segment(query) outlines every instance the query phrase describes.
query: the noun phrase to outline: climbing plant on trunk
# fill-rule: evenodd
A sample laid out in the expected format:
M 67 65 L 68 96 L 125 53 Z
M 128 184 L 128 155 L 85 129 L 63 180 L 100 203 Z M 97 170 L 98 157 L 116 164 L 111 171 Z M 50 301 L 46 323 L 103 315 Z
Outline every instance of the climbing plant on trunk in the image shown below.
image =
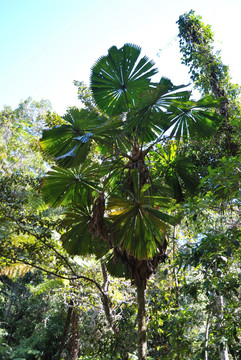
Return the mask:
M 190 77 L 193 82 L 195 87 L 203 94 L 212 94 L 216 98 L 221 100 L 221 104 L 219 112 L 223 115 L 223 120 L 222 131 L 225 136 L 227 150 L 234 156 L 236 155 L 239 147 L 237 140 L 232 139 L 236 131 L 233 125 L 232 120 L 235 116 L 239 115 L 239 101 L 240 87 L 232 83 L 229 71 L 229 67 L 222 62 L 220 51 L 214 51 L 214 36 L 210 25 L 205 25 L 201 16 L 196 15 L 194 11 L 192 10 L 180 16 L 177 22 L 179 30 L 179 43 L 182 56 L 182 63 L 188 66 L 190 70 Z

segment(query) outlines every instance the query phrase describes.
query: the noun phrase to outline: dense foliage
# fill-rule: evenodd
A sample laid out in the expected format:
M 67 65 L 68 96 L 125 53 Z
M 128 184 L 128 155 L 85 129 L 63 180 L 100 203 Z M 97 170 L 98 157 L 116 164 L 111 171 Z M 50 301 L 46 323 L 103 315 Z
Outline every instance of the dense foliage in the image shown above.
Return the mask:
M 230 85 L 227 69 L 213 52 L 211 29 L 192 11 L 179 18 L 180 44 L 185 64 L 191 66 L 191 76 L 195 84 L 206 96 L 197 101 L 191 100 L 191 93 L 181 86 L 174 86 L 170 80 L 162 77 L 159 83 L 153 83 L 151 77 L 158 72 L 153 62 L 141 54 L 139 46 L 126 44 L 120 49 L 113 47 L 93 65 L 91 72 L 91 92 L 83 83 L 75 81 L 83 108 L 70 108 L 62 119 L 52 112 L 48 102 L 42 101 L 38 103 L 28 99 L 15 110 L 6 107 L 0 114 L 1 179 L 0 232 L 0 357 L 5 360 L 119 359 L 140 360 L 164 359 L 207 360 L 238 360 L 241 354 L 240 285 L 241 281 L 240 264 L 240 175 L 241 171 L 239 106 L 236 89 Z M 208 68 L 204 58 L 210 59 Z M 41 148 L 39 141 L 42 131 Z

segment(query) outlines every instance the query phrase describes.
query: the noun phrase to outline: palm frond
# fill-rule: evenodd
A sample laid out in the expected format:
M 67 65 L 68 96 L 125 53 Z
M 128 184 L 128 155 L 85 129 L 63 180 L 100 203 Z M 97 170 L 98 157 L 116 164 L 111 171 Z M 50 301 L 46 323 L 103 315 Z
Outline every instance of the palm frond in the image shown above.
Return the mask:
M 196 137 L 201 138 L 208 138 L 214 134 L 218 127 L 222 123 L 223 119 L 217 112 L 209 109 L 217 109 L 220 105 L 220 100 L 215 99 L 211 96 L 206 96 L 208 97 L 203 98 L 196 102 L 190 100 L 190 101 L 179 105 L 174 108 L 170 109 L 172 112 L 170 116 L 170 121 L 171 125 L 167 131 L 170 137 L 173 137 L 178 140 L 183 139 L 184 141 L 191 137 L 192 138 Z
M 107 56 L 103 56 L 96 62 L 92 68 L 91 79 L 91 89 L 96 103 L 100 108 L 103 111 L 112 116 L 128 111 L 136 102 L 139 96 L 142 92 L 147 90 L 150 84 L 150 79 L 158 70 L 152 67 L 155 64 L 146 57 L 139 58 L 140 56 L 141 48 L 132 44 L 125 44 L 122 48 L 118 49 L 115 45 L 109 49 Z
M 165 180 L 173 190 L 174 198 L 178 201 L 183 201 L 183 195 L 182 190 L 184 190 L 190 194 L 194 195 L 197 190 L 200 180 L 192 160 L 179 154 L 177 144 L 172 141 L 164 148 L 158 144 L 157 149 L 159 155 L 158 172 Z
M 139 190 L 139 195 L 133 194 L 131 197 L 127 198 L 110 197 L 108 204 L 108 216 L 112 222 L 111 231 L 114 245 L 120 247 L 131 255 L 138 259 L 150 259 L 157 253 L 169 225 L 175 223 L 175 219 L 162 211 L 163 205 L 166 201 L 162 198 L 152 200 L 150 196 L 146 196 L 146 192 L 149 190 L 147 186 L 143 191 Z M 154 202 L 155 204 L 155 208 L 151 207 Z M 157 207 L 157 202 L 160 207 Z
M 170 80 L 166 78 L 162 78 L 158 84 L 140 97 L 139 101 L 135 107 L 128 113 L 126 123 L 125 121 L 124 130 L 128 133 L 135 132 L 138 138 L 141 139 L 141 143 L 147 143 L 156 140 L 156 138 L 168 128 L 170 123 L 170 109 L 175 107 L 177 103 L 189 101 L 188 100 L 190 96 L 190 91 L 181 91 L 185 86 L 183 85 L 178 87 L 174 86 Z
M 91 220 L 91 214 L 86 208 L 82 207 L 83 208 L 76 209 L 72 212 L 67 213 L 64 223 L 66 227 L 66 231 L 61 237 L 62 242 L 64 247 L 70 254 L 75 255 L 81 255 L 94 254 L 100 258 L 104 255 L 109 251 L 109 246 L 108 242 L 101 240 L 96 237 L 90 232 Z
M 97 179 L 97 169 L 96 165 L 90 165 L 87 161 L 84 165 L 77 168 L 70 169 L 66 169 L 58 167 L 54 167 L 47 175 L 42 182 L 41 188 L 45 198 L 47 202 L 53 206 L 67 205 L 71 202 L 81 202 L 84 196 L 89 196 L 86 194 L 92 192 L 90 191 L 100 190 L 96 181 Z
M 101 117 L 94 112 L 84 109 L 81 110 L 77 109 L 70 109 L 66 116 L 64 117 L 66 124 L 46 130 L 44 130 L 41 142 L 42 148 L 55 158 L 56 162 L 60 165 L 66 167 L 73 167 L 77 166 L 85 161 L 89 153 L 92 142 L 94 141 L 102 146 L 108 148 L 112 147 L 116 137 L 118 137 L 121 131 L 122 122 L 118 119 L 106 119 L 106 117 Z

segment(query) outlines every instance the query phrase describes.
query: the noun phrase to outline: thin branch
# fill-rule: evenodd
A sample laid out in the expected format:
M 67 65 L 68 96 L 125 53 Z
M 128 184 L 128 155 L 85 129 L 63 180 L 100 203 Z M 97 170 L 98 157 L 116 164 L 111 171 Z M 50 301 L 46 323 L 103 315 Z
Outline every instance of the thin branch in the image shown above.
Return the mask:
M 19 226 L 20 230 L 21 230 L 28 233 L 29 235 L 33 236 L 40 241 L 47 247 L 53 251 L 63 260 L 75 276 L 77 276 L 77 274 L 70 263 L 69 262 L 66 258 L 66 257 L 56 250 L 56 248 L 50 244 L 45 240 L 43 240 L 43 236 L 46 240 L 46 236 L 44 235 L 42 236 L 37 233 L 38 232 L 33 232 L 29 229 L 23 226 L 23 224 L 17 219 L 13 217 L 9 216 L 7 217 L 12 220 Z M 44 230 L 46 230 L 45 227 Z
M 106 296 L 101 287 L 99 283 L 98 283 L 94 280 L 88 277 L 81 275 L 76 274 L 76 276 L 75 277 L 71 277 L 62 275 L 50 270 L 48 270 L 38 265 L 28 262 L 29 261 L 19 259 L 15 257 L 15 258 L 5 256 L 2 254 L 0 254 L 0 255 L 6 259 L 13 261 L 16 263 L 17 262 L 24 263 L 22 264 L 28 265 L 39 270 L 47 273 L 47 274 L 55 276 L 62 279 L 71 281 L 80 279 L 91 282 L 92 283 L 95 285 L 104 297 Z

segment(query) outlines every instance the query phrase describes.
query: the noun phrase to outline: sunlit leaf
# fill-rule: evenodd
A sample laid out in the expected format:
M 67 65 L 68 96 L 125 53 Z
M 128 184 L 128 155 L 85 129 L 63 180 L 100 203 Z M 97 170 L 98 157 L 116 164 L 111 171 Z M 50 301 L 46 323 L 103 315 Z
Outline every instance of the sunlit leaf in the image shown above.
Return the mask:
M 146 57 L 139 58 L 141 50 L 138 46 L 130 44 L 125 44 L 122 48 L 118 49 L 114 46 L 109 49 L 108 55 L 100 58 L 94 65 L 92 69 L 91 80 L 91 88 L 96 104 L 109 115 L 116 115 L 128 111 L 136 102 L 139 96 L 143 91 L 147 90 L 150 84 L 150 77 L 154 75 L 158 70 L 152 67 L 155 64 Z

